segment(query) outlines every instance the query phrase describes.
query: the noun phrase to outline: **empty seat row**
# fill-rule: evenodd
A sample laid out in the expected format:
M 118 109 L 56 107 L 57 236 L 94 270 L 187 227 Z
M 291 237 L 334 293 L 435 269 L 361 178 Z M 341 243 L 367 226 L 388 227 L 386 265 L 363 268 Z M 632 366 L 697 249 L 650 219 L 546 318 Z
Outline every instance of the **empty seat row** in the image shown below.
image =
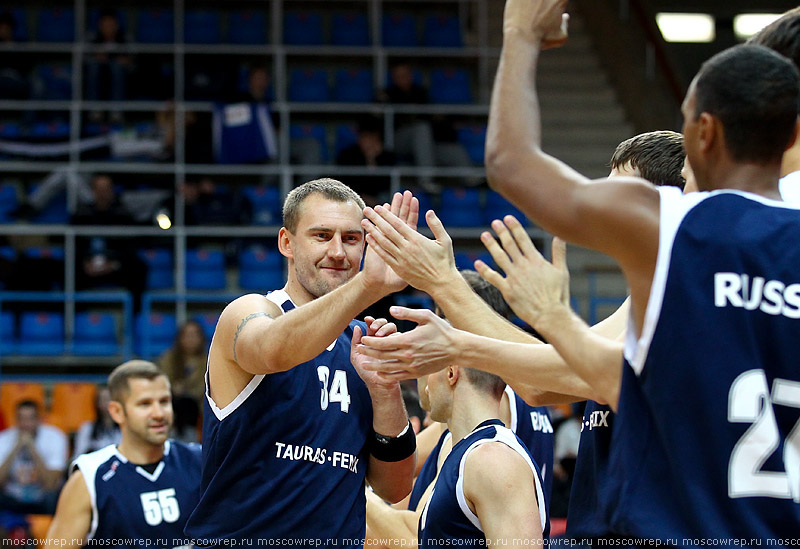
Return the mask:
M 234 10 L 224 15 L 217 10 L 189 9 L 184 14 L 184 42 L 191 44 L 218 44 L 222 43 L 255 45 L 268 43 L 270 22 L 265 10 Z M 290 45 L 306 45 L 369 46 L 372 42 L 367 14 L 362 12 L 338 12 L 325 19 L 321 13 L 301 10 L 284 13 L 283 43 Z M 381 26 L 382 44 L 388 47 L 463 47 L 462 25 L 457 16 L 450 14 L 432 14 L 422 17 L 407 13 L 384 13 Z M 35 14 L 35 34 L 29 34 L 29 13 L 22 8 L 10 10 L 16 22 L 15 41 L 35 40 L 42 42 L 72 42 L 75 37 L 75 11 L 70 8 L 42 8 Z M 171 10 L 162 8 L 142 8 L 134 12 L 130 22 L 126 10 L 118 10 L 117 15 L 122 31 L 140 43 L 174 43 L 174 15 Z M 87 28 L 91 34 L 97 29 L 100 9 L 89 9 Z
M 289 72 L 288 100 L 294 102 L 360 102 L 365 103 L 374 101 L 376 89 L 372 70 L 364 68 L 338 69 L 335 73 L 332 86 L 329 71 L 321 68 L 295 68 Z M 430 101 L 435 104 L 467 104 L 473 102 L 473 94 L 470 74 L 466 69 L 454 68 L 440 68 L 430 70 Z
M 17 405 L 24 401 L 32 401 L 38 404 L 40 409 L 44 414 L 44 421 L 58 427 L 67 433 L 75 432 L 83 422 L 96 420 L 95 402 L 97 386 L 92 383 L 61 382 L 53 384 L 51 394 L 49 410 L 46 405 L 46 392 L 43 384 L 34 382 L 5 382 L 0 384 L 0 410 L 7 425 L 13 426 L 16 420 L 15 413 Z

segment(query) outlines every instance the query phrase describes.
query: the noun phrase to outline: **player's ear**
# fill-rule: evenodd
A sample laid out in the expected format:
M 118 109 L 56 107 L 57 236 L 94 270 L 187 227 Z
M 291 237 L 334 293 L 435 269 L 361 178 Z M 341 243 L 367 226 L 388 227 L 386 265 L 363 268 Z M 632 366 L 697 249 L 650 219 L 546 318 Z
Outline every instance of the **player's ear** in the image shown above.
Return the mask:
M 706 112 L 702 112 L 698 118 L 698 140 L 700 148 L 703 153 L 707 153 L 720 143 L 724 145 L 724 129 L 720 120 L 716 117 Z
M 278 248 L 281 254 L 285 257 L 289 258 L 293 258 L 293 254 L 290 237 L 291 233 L 284 227 L 282 227 L 279 232 L 278 239 Z
M 447 378 L 449 385 L 453 386 L 457 383 L 460 377 L 461 373 L 459 366 L 452 365 L 447 368 Z
M 123 406 L 120 402 L 112 400 L 108 406 L 108 411 L 114 422 L 121 425 L 124 421 L 125 416 Z

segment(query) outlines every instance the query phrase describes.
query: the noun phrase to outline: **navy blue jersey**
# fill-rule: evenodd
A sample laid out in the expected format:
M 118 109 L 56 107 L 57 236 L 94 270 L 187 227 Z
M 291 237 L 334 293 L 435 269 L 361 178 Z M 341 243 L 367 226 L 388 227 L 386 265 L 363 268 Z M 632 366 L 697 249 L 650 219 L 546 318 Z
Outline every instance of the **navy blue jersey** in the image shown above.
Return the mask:
M 238 397 L 223 409 L 218 408 L 207 392 L 204 407 L 202 497 L 186 528 L 186 533 L 203 545 L 217 540 L 281 539 L 285 541 L 312 540 L 318 545 L 362 545 L 365 534 L 365 478 L 369 457 L 366 445 L 372 426 L 372 404 L 367 388 L 349 360 L 353 328 L 358 324 L 366 331 L 364 323 L 354 322 L 317 357 L 283 372 L 255 376 Z M 294 306 L 285 290 L 279 290 L 266 295 L 289 315 Z
M 618 415 L 614 427 L 612 452 L 626 470 L 615 515 L 617 533 L 682 541 L 701 538 L 778 539 L 796 538 L 800 529 L 800 455 L 797 435 L 800 424 L 800 373 L 796 349 L 800 336 L 800 208 L 742 192 L 720 191 L 683 196 L 675 189 L 661 187 L 660 241 L 656 268 L 640 338 L 629 327 Z
M 463 476 L 466 459 L 471 451 L 480 445 L 490 442 L 502 442 L 520 454 L 526 461 L 532 470 L 536 487 L 537 501 L 542 529 L 546 538 L 549 531 L 549 524 L 539 470 L 519 438 L 498 419 L 484 421 L 469 435 L 456 443 L 443 464 L 432 493 L 421 514 L 419 524 L 419 549 L 457 544 L 449 540 L 460 540 L 457 545 L 472 545 L 465 540 L 473 540 L 476 546 L 485 545 L 485 537 L 478 517 L 470 510 L 464 494 L 463 485 Z
M 543 484 L 546 506 L 549 512 L 549 504 L 552 487 L 552 472 L 554 457 L 554 431 L 550 419 L 549 413 L 546 407 L 534 407 L 529 405 L 507 385 L 506 392 L 508 397 L 511 417 L 509 427 L 520 439 L 529 451 L 534 461 L 540 469 Z
M 189 445 L 173 441 L 167 441 L 163 458 L 152 474 L 136 464 L 131 463 L 112 445 L 91 453 L 78 456 L 72 467 L 80 470 L 89 492 L 92 506 L 91 526 L 88 535 L 88 540 L 117 540 L 114 545 L 124 547 L 141 547 L 145 544 L 150 547 L 162 548 L 187 545 L 183 531 L 187 519 L 199 500 L 199 480 L 201 469 L 201 452 L 199 444 Z
M 277 153 L 277 141 L 267 105 L 263 103 L 236 103 L 215 105 L 213 113 L 213 131 L 212 136 L 215 159 L 218 163 L 233 164 L 260 162 L 274 158 Z
M 408 510 L 415 511 L 423 494 L 435 479 L 438 471 L 438 464 L 442 445 L 452 436 L 449 430 L 445 430 L 441 435 L 436 445 L 423 464 L 415 480 L 413 488 L 409 498 Z
M 612 431 L 615 415 L 608 405 L 602 405 L 592 401 L 587 402 L 581 426 L 581 434 L 569 502 L 567 525 L 567 536 L 574 538 L 592 538 L 606 535 L 610 530 L 609 515 L 616 497 L 613 485 L 617 472 L 609 469 L 609 459 Z

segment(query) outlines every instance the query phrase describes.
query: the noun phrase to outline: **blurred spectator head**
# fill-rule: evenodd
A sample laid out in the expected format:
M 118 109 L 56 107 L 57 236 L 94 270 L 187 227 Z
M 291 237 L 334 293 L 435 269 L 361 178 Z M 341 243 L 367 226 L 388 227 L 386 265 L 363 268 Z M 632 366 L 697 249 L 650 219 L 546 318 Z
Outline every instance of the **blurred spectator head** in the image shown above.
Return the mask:
M 98 21 L 98 39 L 103 42 L 113 42 L 118 41 L 121 37 L 121 32 L 117 10 L 105 8 L 101 11 Z
M 410 63 L 406 62 L 401 62 L 396 64 L 392 67 L 390 72 L 391 78 L 391 84 L 389 85 L 404 91 L 408 91 L 413 87 L 414 81 L 413 69 Z
M 97 421 L 100 422 L 104 421 L 106 418 L 111 419 L 108 410 L 108 406 L 111 401 L 111 396 L 110 391 L 107 385 L 100 385 L 98 388 L 95 399 L 95 406 Z
M 359 121 L 358 128 L 358 144 L 365 156 L 369 159 L 373 159 L 382 152 L 384 147 L 383 136 L 383 130 L 381 120 L 374 116 L 366 116 Z
M 14 41 L 14 36 L 16 29 L 16 22 L 12 14 L 7 11 L 3 11 L 0 15 L 0 42 L 9 43 Z
M 206 352 L 206 339 L 204 331 L 200 323 L 194 320 L 187 320 L 180 328 L 176 337 L 175 348 L 184 356 L 193 356 L 202 354 Z
M 99 210 L 105 210 L 109 209 L 116 199 L 116 194 L 114 188 L 113 181 L 110 175 L 106 174 L 93 174 L 91 181 L 91 189 L 95 207 Z
M 35 435 L 40 422 L 40 412 L 38 404 L 34 401 L 30 400 L 24 400 L 17 405 L 16 412 L 16 424 L 19 431 Z
M 253 100 L 258 102 L 267 101 L 269 93 L 269 88 L 271 80 L 269 73 L 266 67 L 262 65 L 256 65 L 251 68 L 248 79 L 248 90 Z

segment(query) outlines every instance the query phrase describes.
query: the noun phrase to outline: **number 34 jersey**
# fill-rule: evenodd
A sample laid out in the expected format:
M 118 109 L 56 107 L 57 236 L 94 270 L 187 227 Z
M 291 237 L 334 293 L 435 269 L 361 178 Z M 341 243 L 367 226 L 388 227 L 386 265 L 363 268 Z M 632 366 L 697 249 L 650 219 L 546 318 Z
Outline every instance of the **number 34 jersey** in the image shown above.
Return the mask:
M 92 519 L 88 539 L 112 539 L 122 546 L 141 546 L 143 540 L 150 540 L 149 547 L 171 547 L 181 544 L 185 522 L 197 503 L 199 496 L 199 480 L 201 469 L 201 450 L 199 445 L 190 445 L 168 440 L 165 444 L 165 454 L 152 473 L 138 465 L 130 463 L 113 445 L 77 458 L 72 466 L 81 471 L 89 492 L 92 506 Z

